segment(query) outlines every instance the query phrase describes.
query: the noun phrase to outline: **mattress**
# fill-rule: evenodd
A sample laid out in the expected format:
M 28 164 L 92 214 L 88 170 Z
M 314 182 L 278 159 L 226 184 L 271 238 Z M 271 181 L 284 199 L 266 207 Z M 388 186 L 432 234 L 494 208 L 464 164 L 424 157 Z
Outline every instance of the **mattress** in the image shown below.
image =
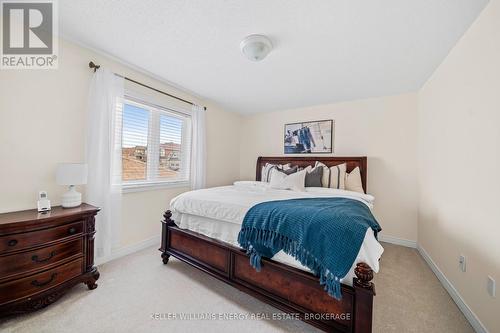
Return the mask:
M 218 240 L 234 246 L 239 247 L 237 239 L 244 216 L 250 207 L 260 202 L 305 197 L 347 197 L 365 202 L 370 208 L 373 204 L 373 197 L 348 191 L 315 188 L 302 192 L 269 189 L 266 185 L 259 182 L 245 182 L 234 185 L 194 191 L 184 193 L 172 200 L 171 207 L 174 222 L 180 229 L 187 229 Z M 379 270 L 379 260 L 383 252 L 383 248 L 375 237 L 372 229 L 368 228 L 356 259 L 346 276 L 340 282 L 351 286 L 354 275 L 354 269 L 359 262 L 363 262 L 369 265 L 376 274 Z M 306 271 L 311 271 L 292 257 L 280 250 L 272 259 L 281 263 Z

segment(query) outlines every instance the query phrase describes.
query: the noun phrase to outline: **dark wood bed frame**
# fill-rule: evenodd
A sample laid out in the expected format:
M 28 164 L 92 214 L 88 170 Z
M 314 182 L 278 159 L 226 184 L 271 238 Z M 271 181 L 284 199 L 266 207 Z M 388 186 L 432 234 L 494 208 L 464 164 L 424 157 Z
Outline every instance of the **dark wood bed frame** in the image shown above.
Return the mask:
M 356 278 L 353 279 L 353 287 L 342 284 L 342 297 L 340 301 L 328 296 L 319 283 L 319 279 L 312 274 L 269 259 L 263 259 L 261 272 L 257 272 L 250 266 L 248 256 L 241 249 L 191 231 L 178 228 L 171 218 L 172 214 L 167 209 L 162 222 L 162 241 L 160 250 L 163 263 L 167 265 L 170 255 L 195 267 L 285 312 L 299 315 L 301 319 L 325 331 L 332 332 L 345 332 L 366 333 L 372 331 L 372 319 L 373 297 L 375 293 L 372 270 L 366 263 L 358 263 L 355 272 Z M 282 164 L 288 163 L 301 166 L 314 165 L 315 161 L 320 161 L 328 166 L 347 163 L 347 170 L 351 171 L 356 167 L 360 168 L 363 186 L 366 192 L 367 157 L 258 157 L 256 169 L 256 179 L 260 180 L 262 167 L 265 163 Z

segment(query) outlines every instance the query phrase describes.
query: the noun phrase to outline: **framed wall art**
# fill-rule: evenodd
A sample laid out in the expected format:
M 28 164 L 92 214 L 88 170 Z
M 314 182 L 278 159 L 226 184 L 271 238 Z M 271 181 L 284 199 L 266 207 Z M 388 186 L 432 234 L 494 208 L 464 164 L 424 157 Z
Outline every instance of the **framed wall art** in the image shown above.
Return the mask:
M 314 121 L 295 123 L 286 124 L 284 128 L 284 154 L 305 154 L 310 153 L 314 154 L 321 153 L 333 153 L 333 146 L 334 124 L 334 120 L 322 120 L 318 121 Z

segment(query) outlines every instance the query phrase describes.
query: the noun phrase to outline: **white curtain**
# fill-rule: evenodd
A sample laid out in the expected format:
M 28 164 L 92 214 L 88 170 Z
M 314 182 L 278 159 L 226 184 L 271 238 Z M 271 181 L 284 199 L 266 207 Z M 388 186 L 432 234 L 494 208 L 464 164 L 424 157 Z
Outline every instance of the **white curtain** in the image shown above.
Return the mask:
M 124 92 L 124 83 L 123 78 L 117 76 L 112 72 L 102 67 L 93 75 L 88 100 L 86 134 L 86 159 L 88 166 L 88 180 L 86 188 L 86 202 L 101 208 L 96 218 L 96 235 L 95 241 L 96 257 L 101 258 L 110 255 L 113 249 L 118 246 L 121 215 L 121 130 L 118 134 L 116 130 L 121 128 L 121 114 Z
M 206 123 L 205 110 L 203 106 L 193 105 L 192 110 L 192 148 L 191 159 L 192 163 L 191 168 L 191 185 L 192 189 L 200 189 L 205 187 L 206 183 Z

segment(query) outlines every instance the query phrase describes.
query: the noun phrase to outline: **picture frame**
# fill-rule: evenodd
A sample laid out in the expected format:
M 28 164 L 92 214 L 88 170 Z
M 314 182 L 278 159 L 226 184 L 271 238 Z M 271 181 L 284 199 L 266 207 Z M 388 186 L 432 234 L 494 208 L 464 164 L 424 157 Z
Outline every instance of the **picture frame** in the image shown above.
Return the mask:
M 289 123 L 284 125 L 284 154 L 332 154 L 334 151 L 333 147 L 334 127 L 334 122 L 333 118 L 328 120 L 305 121 L 303 122 Z

